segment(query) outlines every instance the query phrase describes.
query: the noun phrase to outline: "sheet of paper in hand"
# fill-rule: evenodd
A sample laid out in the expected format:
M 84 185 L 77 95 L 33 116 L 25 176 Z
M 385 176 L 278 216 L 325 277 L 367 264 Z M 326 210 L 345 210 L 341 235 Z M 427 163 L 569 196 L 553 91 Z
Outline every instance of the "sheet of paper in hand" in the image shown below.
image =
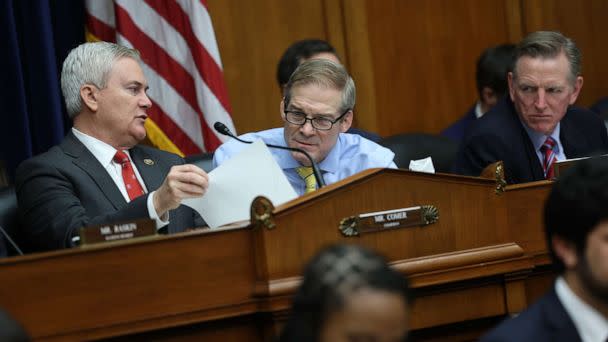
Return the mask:
M 182 204 L 186 205 L 197 211 L 212 229 L 229 223 L 250 219 L 250 207 L 254 198 L 258 196 L 266 196 L 276 207 L 298 196 L 281 169 L 262 140 L 258 140 L 245 148 L 239 153 L 216 168 L 209 173 L 209 188 L 203 197 L 183 200 Z

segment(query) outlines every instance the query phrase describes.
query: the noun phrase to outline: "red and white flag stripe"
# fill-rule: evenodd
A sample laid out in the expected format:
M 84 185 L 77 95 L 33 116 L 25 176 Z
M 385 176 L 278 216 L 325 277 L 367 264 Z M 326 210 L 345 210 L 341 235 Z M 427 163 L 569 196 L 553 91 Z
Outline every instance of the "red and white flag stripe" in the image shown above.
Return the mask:
M 154 104 L 149 114 L 152 121 L 148 127 L 149 131 L 157 129 L 161 131 L 150 135 L 150 139 L 158 146 L 181 154 L 191 154 L 214 150 L 225 138 L 211 128 L 216 121 L 224 122 L 234 132 L 218 47 L 206 3 L 202 0 L 86 0 L 87 16 L 87 28 L 93 39 L 113 41 L 139 50 L 142 54 L 143 68 L 150 86 L 149 95 Z M 172 141 L 167 144 L 162 138 Z

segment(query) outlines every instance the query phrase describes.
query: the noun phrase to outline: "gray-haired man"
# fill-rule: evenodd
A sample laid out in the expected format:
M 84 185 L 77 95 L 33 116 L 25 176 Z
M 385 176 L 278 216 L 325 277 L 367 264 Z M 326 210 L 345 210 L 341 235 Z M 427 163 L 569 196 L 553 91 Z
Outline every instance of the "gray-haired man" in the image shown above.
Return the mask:
M 301 64 L 291 76 L 284 90 L 284 97 L 280 105 L 281 116 L 284 122 L 284 127 L 242 135 L 243 140 L 263 139 L 264 143 L 302 149 L 309 153 L 314 161 L 319 164 L 325 183 L 330 184 L 366 169 L 378 167 L 396 167 L 393 161 L 394 153 L 387 149 L 358 135 L 345 133 L 351 126 L 353 119 L 353 110 L 355 103 L 355 83 L 342 65 L 323 59 L 312 59 Z M 302 153 L 273 149 L 271 152 L 298 195 L 314 191 L 314 178 L 311 174 L 309 161 Z M 245 145 L 234 140 L 230 140 L 222 145 L 214 154 L 214 164 L 218 165 L 240 151 Z
M 559 160 L 587 156 L 608 149 L 608 138 L 602 122 L 596 114 L 581 108 L 570 107 L 577 99 L 583 85 L 583 79 L 581 75 L 581 53 L 572 40 L 557 32 L 539 31 L 530 34 L 519 43 L 516 49 L 516 60 L 513 72 L 508 73 L 509 97 L 496 106 L 473 125 L 464 140 L 454 167 L 456 173 L 478 176 L 486 166 L 500 160 L 504 161 L 506 181 L 510 183 L 520 183 L 552 178 L 552 164 Z
M 139 52 L 110 42 L 84 43 L 72 50 L 64 62 L 61 78 L 62 89 L 69 115 L 73 120 L 73 128 L 61 144 L 40 155 L 23 162 L 18 168 L 16 182 L 19 209 L 24 227 L 18 238 L 28 252 L 71 247 L 79 227 L 143 218 L 155 219 L 158 228 L 167 227 L 168 232 L 177 232 L 202 224 L 202 220 L 190 209 L 179 205 L 182 199 L 205 194 L 208 184 L 207 173 L 192 165 L 183 165 L 183 160 L 175 155 L 137 144 L 147 135 L 144 123 L 147 118 L 146 112 L 152 104 L 146 93 L 147 82 L 140 65 Z

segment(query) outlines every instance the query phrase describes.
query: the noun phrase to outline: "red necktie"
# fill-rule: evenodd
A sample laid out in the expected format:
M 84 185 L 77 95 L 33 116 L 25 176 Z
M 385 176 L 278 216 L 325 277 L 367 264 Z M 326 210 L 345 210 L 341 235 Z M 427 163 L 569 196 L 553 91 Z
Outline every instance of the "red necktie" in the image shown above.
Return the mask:
M 136 177 L 130 160 L 125 153 L 121 151 L 117 151 L 113 159 L 117 163 L 121 165 L 122 169 L 122 176 L 130 201 L 144 194 L 143 188 L 139 182 Z
M 545 174 L 545 178 L 549 180 L 553 178 L 553 169 L 552 165 L 556 157 L 553 149 L 556 145 L 556 141 L 551 137 L 547 137 L 546 141 L 543 144 L 540 149 L 543 154 L 544 159 L 543 160 L 543 169 Z

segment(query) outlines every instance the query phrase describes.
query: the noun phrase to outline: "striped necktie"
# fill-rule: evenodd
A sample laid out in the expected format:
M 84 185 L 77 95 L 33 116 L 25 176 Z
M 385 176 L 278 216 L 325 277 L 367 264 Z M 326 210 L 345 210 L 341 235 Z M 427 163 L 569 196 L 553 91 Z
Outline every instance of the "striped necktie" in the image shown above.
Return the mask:
M 306 185 L 305 194 L 312 192 L 316 190 L 316 180 L 313 174 L 313 170 L 312 167 L 298 167 L 295 169 L 299 176 L 304 180 Z
M 557 143 L 552 137 L 547 137 L 546 141 L 543 144 L 540 148 L 540 150 L 543 155 L 543 169 L 546 179 L 552 179 L 554 174 L 552 166 L 556 159 L 556 156 L 553 150 Z

